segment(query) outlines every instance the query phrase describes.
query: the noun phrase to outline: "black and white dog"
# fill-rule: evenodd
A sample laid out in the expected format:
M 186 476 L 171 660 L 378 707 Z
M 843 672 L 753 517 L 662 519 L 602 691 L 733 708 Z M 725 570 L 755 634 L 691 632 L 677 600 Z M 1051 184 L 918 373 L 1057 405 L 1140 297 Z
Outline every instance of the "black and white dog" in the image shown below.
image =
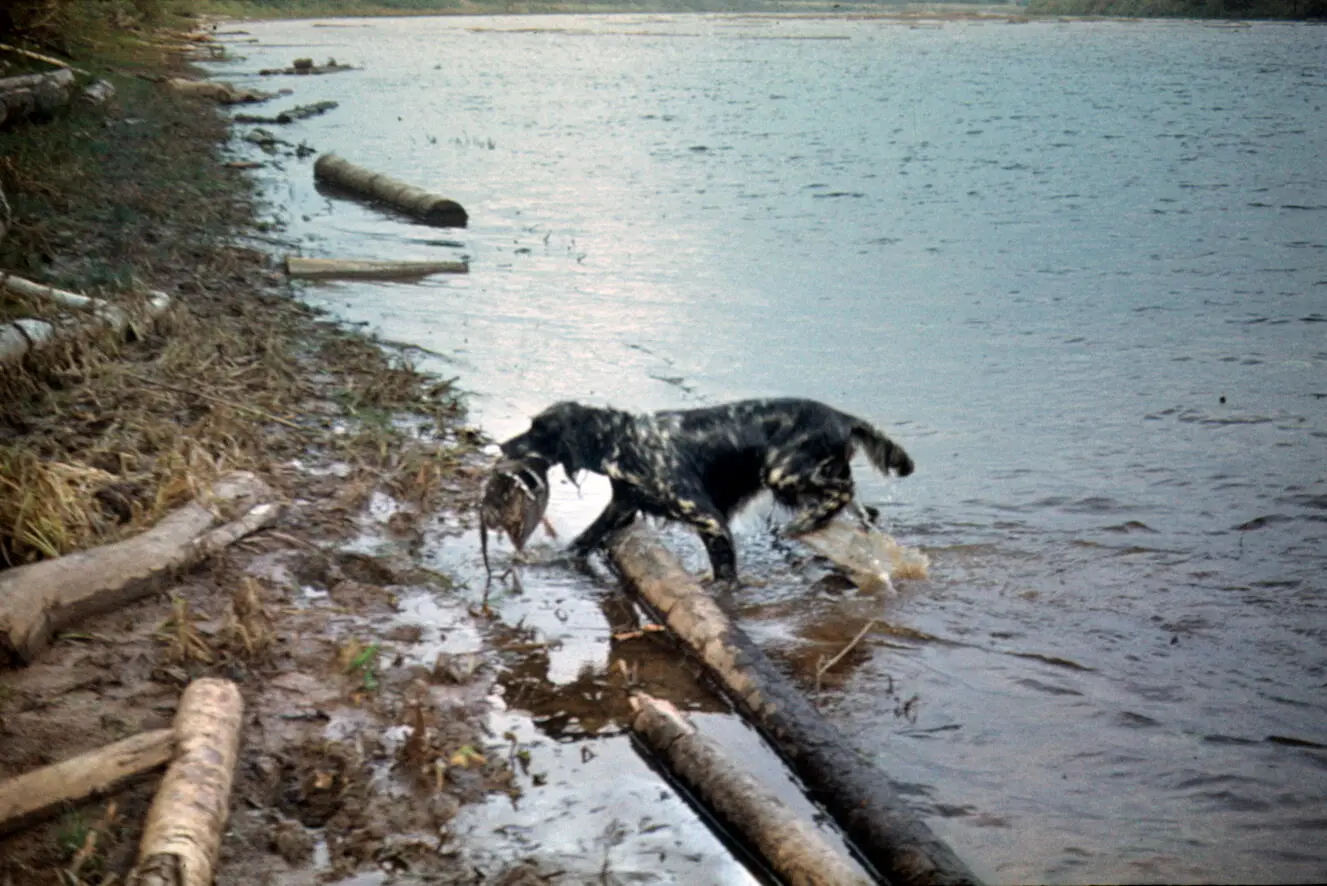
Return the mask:
M 708 553 L 716 580 L 732 583 L 736 578 L 736 559 L 728 519 L 743 504 L 767 487 L 779 503 L 795 510 L 783 533 L 794 536 L 820 528 L 853 500 L 854 489 L 849 462 L 858 444 L 879 472 L 908 476 L 915 466 L 905 450 L 867 422 L 813 400 L 788 398 L 748 400 L 708 408 L 640 414 L 567 402 L 555 404 L 534 417 L 530 429 L 500 444 L 504 456 L 534 464 L 542 471 L 560 463 L 570 479 L 583 469 L 608 476 L 613 497 L 603 512 L 571 544 L 573 554 L 582 558 L 603 543 L 609 534 L 629 524 L 638 512 L 690 524 L 698 531 Z

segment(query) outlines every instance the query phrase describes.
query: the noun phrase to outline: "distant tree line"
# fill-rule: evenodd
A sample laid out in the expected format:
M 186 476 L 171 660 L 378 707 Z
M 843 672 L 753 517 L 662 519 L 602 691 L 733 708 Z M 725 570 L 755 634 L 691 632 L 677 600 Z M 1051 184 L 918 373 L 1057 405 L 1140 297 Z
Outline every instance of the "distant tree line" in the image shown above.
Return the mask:
M 1033 15 L 1092 15 L 1122 17 L 1162 17 L 1240 19 L 1327 19 L 1327 0 L 1029 0 L 1026 11 Z

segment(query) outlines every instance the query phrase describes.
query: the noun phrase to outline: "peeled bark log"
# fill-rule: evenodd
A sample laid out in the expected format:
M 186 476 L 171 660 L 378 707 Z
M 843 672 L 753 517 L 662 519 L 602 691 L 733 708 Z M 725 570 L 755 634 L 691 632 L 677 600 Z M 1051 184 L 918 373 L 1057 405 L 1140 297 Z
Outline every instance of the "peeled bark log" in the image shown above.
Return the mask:
M 671 553 L 650 538 L 639 526 L 620 533 L 610 544 L 610 554 L 620 572 L 649 604 L 662 614 L 669 628 L 693 650 L 745 716 L 752 719 L 808 787 L 811 797 L 824 806 L 861 853 L 890 882 L 904 886 L 955 886 L 980 882 L 964 863 L 911 811 L 886 776 L 847 744 L 843 736 L 782 676 L 755 643 L 734 625 Z
M 66 67 L 51 72 L 0 79 L 0 127 L 28 117 L 48 117 L 59 109 L 69 104 L 73 93 L 75 78 L 74 72 Z
M 174 511 L 149 530 L 131 539 L 0 572 L 0 665 L 28 664 L 45 648 L 57 631 L 93 614 L 108 611 L 157 590 L 177 574 L 244 536 L 276 520 L 281 508 L 269 502 L 271 490 L 253 474 L 237 472 L 219 480 L 207 501 L 194 501 Z M 242 517 L 213 529 L 222 520 L 212 508 L 224 505 L 244 510 Z
M 818 830 L 727 756 L 715 742 L 704 737 L 672 704 L 639 693 L 631 699 L 636 713 L 630 724 L 634 732 L 656 754 L 665 760 L 673 773 L 755 848 L 789 886 L 866 886 L 870 881 L 829 844 Z
M 461 261 L 382 261 L 302 258 L 290 256 L 285 259 L 287 274 L 292 277 L 311 279 L 409 279 L 422 277 L 437 273 L 468 273 L 468 263 Z
M 315 162 L 314 173 L 318 180 L 358 195 L 384 203 L 431 225 L 446 227 L 465 227 L 469 219 L 464 208 L 454 201 L 355 165 L 334 154 L 324 154 Z
M 210 886 L 226 822 L 242 724 L 243 702 L 234 682 L 205 677 L 190 684 L 183 695 L 173 724 L 179 750 L 162 781 L 149 812 L 139 851 L 138 862 L 128 881 L 135 886 Z
M 169 728 L 139 734 L 61 762 L 19 775 L 0 784 L 0 834 L 18 830 L 74 804 L 109 795 L 133 779 L 171 761 L 175 747 L 175 732 Z

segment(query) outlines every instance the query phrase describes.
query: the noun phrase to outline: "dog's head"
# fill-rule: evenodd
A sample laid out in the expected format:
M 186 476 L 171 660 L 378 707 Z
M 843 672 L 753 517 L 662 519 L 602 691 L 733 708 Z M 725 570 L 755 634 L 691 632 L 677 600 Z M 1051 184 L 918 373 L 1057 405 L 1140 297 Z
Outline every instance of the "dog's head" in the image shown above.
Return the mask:
M 582 469 L 599 470 L 605 455 L 603 451 L 605 411 L 573 402 L 560 402 L 546 409 L 534 417 L 528 430 L 500 444 L 504 456 L 530 463 L 542 463 L 546 467 L 554 463 L 561 464 L 568 477 L 572 477 Z

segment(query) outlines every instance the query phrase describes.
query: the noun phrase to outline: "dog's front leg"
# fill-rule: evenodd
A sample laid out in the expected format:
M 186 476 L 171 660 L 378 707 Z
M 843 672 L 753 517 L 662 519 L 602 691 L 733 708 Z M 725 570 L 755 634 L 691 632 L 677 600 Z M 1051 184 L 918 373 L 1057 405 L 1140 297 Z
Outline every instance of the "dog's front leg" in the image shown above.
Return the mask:
M 570 543 L 570 551 L 579 560 L 585 560 L 593 551 L 601 546 L 610 534 L 629 525 L 637 514 L 638 508 L 627 500 L 625 496 L 619 495 L 615 489 L 614 496 L 602 513 L 581 533 Z

